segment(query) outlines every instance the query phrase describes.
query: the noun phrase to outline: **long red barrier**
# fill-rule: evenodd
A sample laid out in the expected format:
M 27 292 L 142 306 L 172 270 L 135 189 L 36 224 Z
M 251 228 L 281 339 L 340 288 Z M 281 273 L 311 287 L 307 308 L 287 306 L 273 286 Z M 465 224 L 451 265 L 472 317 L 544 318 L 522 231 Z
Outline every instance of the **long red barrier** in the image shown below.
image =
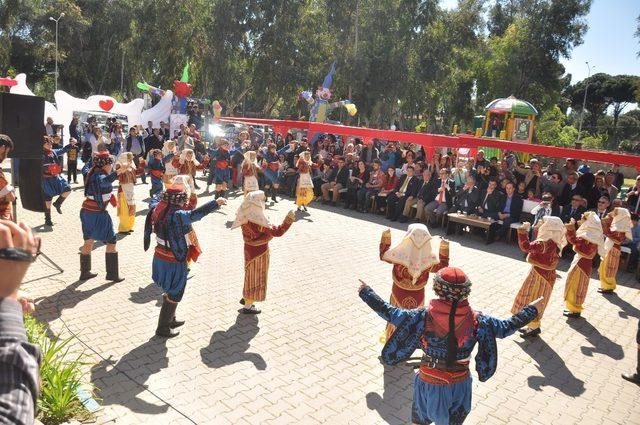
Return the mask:
M 481 147 L 492 147 L 516 152 L 520 152 L 556 158 L 569 158 L 630 166 L 640 169 L 640 156 L 624 153 L 594 150 L 559 147 L 515 142 L 477 137 L 469 135 L 456 135 L 452 136 L 423 133 L 374 129 L 304 121 L 251 118 L 240 117 L 222 117 L 222 121 L 271 126 L 277 134 L 284 134 L 290 129 L 305 129 L 312 133 L 328 133 L 345 136 L 353 136 L 362 138 L 366 140 L 374 138 L 417 144 L 421 145 L 427 148 L 445 147 L 458 149 L 463 148 L 477 149 Z

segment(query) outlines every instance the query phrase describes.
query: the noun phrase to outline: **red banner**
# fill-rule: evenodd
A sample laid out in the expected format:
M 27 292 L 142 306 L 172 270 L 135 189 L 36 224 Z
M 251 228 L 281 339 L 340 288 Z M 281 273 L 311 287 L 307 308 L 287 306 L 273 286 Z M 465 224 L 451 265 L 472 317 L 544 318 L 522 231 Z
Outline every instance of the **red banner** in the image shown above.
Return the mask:
M 480 147 L 492 147 L 517 152 L 522 152 L 556 158 L 575 158 L 582 161 L 590 161 L 632 166 L 640 169 L 640 156 L 625 153 L 569 148 L 513 142 L 488 138 L 482 138 L 469 135 L 459 135 L 451 136 L 423 133 L 375 129 L 302 121 L 250 118 L 236 117 L 224 117 L 220 120 L 231 122 L 239 122 L 249 124 L 270 126 L 284 132 L 290 129 L 307 129 L 311 133 L 329 133 L 338 135 L 359 137 L 365 140 L 376 138 L 383 140 L 390 140 L 421 145 L 430 150 L 437 147 L 478 149 Z

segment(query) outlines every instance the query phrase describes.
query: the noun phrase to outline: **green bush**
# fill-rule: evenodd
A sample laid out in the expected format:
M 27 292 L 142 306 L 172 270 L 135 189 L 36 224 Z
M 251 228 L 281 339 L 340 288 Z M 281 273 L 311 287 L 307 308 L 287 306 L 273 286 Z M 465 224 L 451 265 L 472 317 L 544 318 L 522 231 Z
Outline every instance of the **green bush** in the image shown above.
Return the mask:
M 46 425 L 55 425 L 77 417 L 86 416 L 88 413 L 78 399 L 77 394 L 83 384 L 82 380 L 83 376 L 82 367 L 84 363 L 80 362 L 81 354 L 70 359 L 69 344 L 74 338 L 73 336 L 65 339 L 50 339 L 46 334 L 45 327 L 28 314 L 25 318 L 25 327 L 28 341 L 40 347 L 42 354 L 42 362 L 40 370 L 41 384 L 41 391 L 37 403 L 39 412 L 37 417 Z

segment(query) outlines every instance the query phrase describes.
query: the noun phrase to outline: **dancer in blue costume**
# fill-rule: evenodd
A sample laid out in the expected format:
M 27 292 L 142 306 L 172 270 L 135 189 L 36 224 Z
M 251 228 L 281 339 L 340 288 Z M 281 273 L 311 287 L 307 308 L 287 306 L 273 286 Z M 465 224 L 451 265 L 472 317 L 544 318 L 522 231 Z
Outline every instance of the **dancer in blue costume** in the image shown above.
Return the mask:
M 384 301 L 369 287 L 364 283 L 360 286 L 359 295 L 380 317 L 396 326 L 396 330 L 383 348 L 382 358 L 385 363 L 392 365 L 408 359 L 418 347 L 424 351 L 419 372 L 414 379 L 414 396 L 412 412 L 412 421 L 417 424 L 429 424 L 433 422 L 437 425 L 462 424 L 471 409 L 472 380 L 470 375 L 469 364 L 472 351 L 477 342 L 479 346 L 475 361 L 480 381 L 486 381 L 495 373 L 497 362 L 497 351 L 496 338 L 505 338 L 535 318 L 538 314 L 537 307 L 541 302 L 541 297 L 508 319 L 502 320 L 474 311 L 467 300 L 472 285 L 462 270 L 452 267 L 447 267 L 440 270 L 434 279 L 433 288 L 439 298 L 431 300 L 427 307 L 409 310 L 394 307 Z
M 62 148 L 56 149 L 52 149 L 52 142 L 50 137 L 44 135 L 43 144 L 42 167 L 43 176 L 42 177 L 42 186 L 45 202 L 45 226 L 53 226 L 51 219 L 51 212 L 52 200 L 55 196 L 59 196 L 53 204 L 59 214 L 62 214 L 61 205 L 71 192 L 71 188 L 68 183 L 61 175 L 62 169 L 59 165 L 62 159 L 64 154 L 68 152 L 71 147 L 77 145 L 75 141 Z
M 80 255 L 81 271 L 80 281 L 92 278 L 97 275 L 91 272 L 91 254 L 95 240 L 102 241 L 106 246 L 105 260 L 106 264 L 106 279 L 115 282 L 120 282 L 125 279 L 119 277 L 118 255 L 116 248 L 116 236 L 112 220 L 106 208 L 110 204 L 115 207 L 116 201 L 113 195 L 113 183 L 117 177 L 117 173 L 113 171 L 113 160 L 109 153 L 105 151 L 96 153 L 92 160 L 93 165 L 86 177 L 84 194 L 86 198 L 82 205 L 80 213 L 84 242 Z
M 264 159 L 264 174 L 266 178 L 264 191 L 267 199 L 271 188 L 271 198 L 274 203 L 278 202 L 276 198 L 276 194 L 279 188 L 282 173 L 280 169 L 279 155 L 289 152 L 292 148 L 292 144 L 285 146 L 279 150 L 276 150 L 276 145 L 270 141 L 261 153 Z
M 182 326 L 185 322 L 175 320 L 175 311 L 183 296 L 187 280 L 188 270 L 187 265 L 191 250 L 186 236 L 193 231 L 192 223 L 200 220 L 226 203 L 226 199 L 222 198 L 209 202 L 198 208 L 192 210 L 184 209 L 189 200 L 188 187 L 176 184 L 168 186 L 166 190 L 152 200 L 145 224 L 144 245 L 146 251 L 150 247 L 151 233 L 156 233 L 156 246 L 152 266 L 152 279 L 163 291 L 163 301 L 155 334 L 162 337 L 174 337 L 180 333 L 173 329 Z

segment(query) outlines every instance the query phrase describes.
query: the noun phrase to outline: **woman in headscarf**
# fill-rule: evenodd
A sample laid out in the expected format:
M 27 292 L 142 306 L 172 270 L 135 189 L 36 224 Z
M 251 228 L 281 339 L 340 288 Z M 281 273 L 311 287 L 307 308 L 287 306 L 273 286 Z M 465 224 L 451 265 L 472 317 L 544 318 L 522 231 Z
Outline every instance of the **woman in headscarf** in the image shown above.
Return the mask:
M 250 192 L 259 190 L 258 176 L 259 168 L 257 161 L 257 153 L 254 151 L 248 151 L 244 153 L 244 159 L 241 166 L 241 170 L 243 183 L 243 191 L 245 197 Z
M 589 211 L 583 214 L 582 219 L 577 222 L 579 226 L 576 232 L 576 223 L 574 219 L 571 219 L 570 223 L 566 224 L 567 232 L 566 237 L 568 242 L 572 244 L 575 255 L 568 272 L 566 279 L 564 297 L 566 309 L 563 313 L 566 316 L 572 318 L 580 317 L 587 291 L 592 269 L 593 259 L 597 253 L 602 257 L 604 256 L 604 239 L 602 227 L 602 223 L 596 213 Z
M 604 237 L 606 237 L 604 250 L 605 252 L 599 267 L 600 288 L 597 291 L 603 294 L 608 294 L 613 293 L 616 287 L 616 277 L 620 260 L 620 246 L 627 239 L 632 239 L 630 213 L 626 208 L 616 207 L 602 221 Z
M 119 220 L 118 233 L 132 233 L 135 220 L 135 207 L 134 186 L 136 179 L 135 165 L 133 161 L 133 154 L 130 152 L 124 152 L 119 155 L 115 168 L 118 175 L 119 185 L 117 199 L 117 213 Z
M 272 226 L 265 215 L 265 204 L 266 198 L 263 191 L 254 191 L 247 194 L 237 212 L 235 220 L 231 228 L 241 227 L 244 243 L 245 272 L 243 293 L 243 297 L 240 302 L 245 307 L 240 311 L 245 314 L 257 314 L 261 312 L 253 303 L 264 301 L 266 296 L 268 273 L 270 259 L 269 242 L 273 237 L 279 237 L 286 233 L 294 221 L 295 215 L 294 211 L 289 212 L 280 226 Z
M 536 239 L 531 243 L 528 234 L 530 227 L 530 223 L 526 222 L 518 229 L 518 241 L 520 249 L 527 254 L 527 260 L 532 266 L 529 273 L 516 297 L 511 311 L 515 314 L 521 309 L 535 299 L 542 296 L 544 299 L 538 309 L 538 314 L 534 321 L 530 322 L 527 328 L 519 330 L 523 338 L 536 336 L 540 334 L 540 323 L 556 279 L 556 269 L 561 251 L 566 243 L 565 235 L 566 231 L 565 225 L 559 217 L 551 216 L 545 216 L 539 222 Z
M 481 383 L 490 378 L 495 372 L 498 360 L 496 338 L 505 338 L 535 318 L 540 304 L 540 298 L 527 305 L 510 318 L 503 320 L 474 311 L 467 300 L 472 284 L 462 270 L 452 267 L 447 267 L 440 270 L 434 278 L 433 288 L 438 298 L 431 300 L 427 306 L 416 309 L 402 309 L 385 302 L 369 287 L 363 282 L 359 290 L 359 297 L 383 319 L 389 322 L 398 329 L 384 346 L 381 357 L 385 364 L 394 365 L 407 360 L 418 347 L 424 351 L 418 372 L 414 379 L 414 392 L 411 423 L 420 425 L 434 423 L 438 425 L 462 424 L 471 410 L 472 386 L 469 364 L 474 347 L 478 343 L 478 351 L 475 358 L 476 369 Z
M 105 260 L 106 264 L 106 279 L 115 282 L 125 280 L 119 276 L 118 254 L 116 250 L 116 237 L 112 220 L 106 209 L 109 203 L 116 207 L 116 200 L 112 193 L 113 189 L 113 183 L 116 179 L 118 174 L 113 171 L 113 159 L 107 151 L 97 153 L 92 159 L 92 167 L 87 174 L 85 188 L 85 198 L 80 213 L 84 242 L 80 255 L 81 269 L 80 281 L 96 277 L 91 271 L 91 254 L 95 240 L 102 241 L 106 246 Z
M 163 291 L 163 301 L 155 334 L 162 337 L 174 337 L 180 333 L 173 329 L 183 325 L 185 321 L 176 321 L 175 314 L 177 304 L 182 299 L 187 281 L 188 269 L 187 264 L 191 259 L 193 252 L 187 235 L 193 231 L 192 223 L 200 220 L 226 203 L 225 198 L 220 198 L 195 209 L 189 209 L 185 206 L 189 203 L 189 185 L 184 183 L 184 179 L 178 179 L 176 184 L 169 185 L 163 193 L 159 202 L 153 200 L 145 223 L 144 246 L 146 251 L 150 245 L 151 232 L 155 232 L 157 241 L 152 266 L 152 279 Z
M 408 230 L 403 238 L 395 247 L 391 248 L 391 233 L 389 228 L 382 233 L 379 249 L 381 260 L 393 264 L 392 275 L 393 284 L 390 302 L 392 306 L 407 309 L 412 309 L 424 306 L 425 288 L 428 282 L 429 274 L 448 266 L 449 260 L 449 243 L 446 239 L 440 241 L 438 254 L 435 253 L 432 243 L 432 237 L 427 227 L 423 224 L 416 223 L 408 226 Z M 385 335 L 381 338 L 381 342 L 388 341 L 395 329 L 394 325 L 390 323 L 386 326 Z
M 307 211 L 307 205 L 314 199 L 313 186 L 313 182 L 311 176 L 311 166 L 312 164 L 310 151 L 303 151 L 300 155 L 296 167 L 299 174 L 296 191 L 296 201 L 297 209 Z
M 165 167 L 165 171 L 163 176 L 163 180 L 165 187 L 171 184 L 171 180 L 179 173 L 173 161 L 175 159 L 176 151 L 176 142 L 173 140 L 164 141 L 164 145 L 162 151 L 163 159 Z

